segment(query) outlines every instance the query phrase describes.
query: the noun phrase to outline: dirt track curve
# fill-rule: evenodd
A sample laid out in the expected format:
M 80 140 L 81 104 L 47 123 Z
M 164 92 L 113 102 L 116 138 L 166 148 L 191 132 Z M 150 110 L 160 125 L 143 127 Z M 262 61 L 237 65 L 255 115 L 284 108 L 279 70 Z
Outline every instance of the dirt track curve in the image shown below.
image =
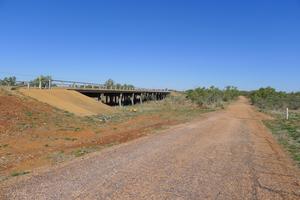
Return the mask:
M 1 186 L 2 197 L 0 199 L 119 199 L 123 200 L 132 199 L 186 199 L 190 200 L 211 199 L 300 199 L 300 173 L 263 125 L 261 120 L 264 116 L 253 109 L 243 97 L 238 102 L 234 103 L 225 110 L 209 114 L 199 120 L 171 128 L 160 133 L 138 139 L 134 141 L 107 149 L 50 169 L 43 169 L 28 176 L 18 178 L 10 181 Z

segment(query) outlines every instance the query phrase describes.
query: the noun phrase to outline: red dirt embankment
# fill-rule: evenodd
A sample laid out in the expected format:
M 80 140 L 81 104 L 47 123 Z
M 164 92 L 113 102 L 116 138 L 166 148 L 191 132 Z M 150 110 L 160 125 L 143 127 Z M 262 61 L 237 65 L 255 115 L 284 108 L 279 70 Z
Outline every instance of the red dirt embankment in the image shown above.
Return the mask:
M 161 113 L 144 114 L 122 118 L 118 121 L 109 121 L 105 122 L 101 121 L 96 117 L 81 117 L 62 111 L 51 106 L 19 93 L 19 92 L 3 90 L 0 87 L 0 182 L 5 178 L 10 177 L 13 172 L 17 172 L 30 171 L 37 167 L 51 165 L 69 159 L 75 156 L 77 151 L 80 153 L 85 153 L 85 151 L 94 151 L 105 146 L 128 141 L 142 136 L 154 129 L 179 122 L 175 120 L 166 119 L 162 119 Z M 37 91 L 32 93 L 46 93 L 49 91 Z M 61 91 L 53 91 L 57 94 Z M 50 101 L 55 102 L 54 98 Z M 47 95 L 42 97 L 46 99 Z M 65 94 L 65 90 L 61 93 Z M 79 95 L 75 94 L 76 98 Z

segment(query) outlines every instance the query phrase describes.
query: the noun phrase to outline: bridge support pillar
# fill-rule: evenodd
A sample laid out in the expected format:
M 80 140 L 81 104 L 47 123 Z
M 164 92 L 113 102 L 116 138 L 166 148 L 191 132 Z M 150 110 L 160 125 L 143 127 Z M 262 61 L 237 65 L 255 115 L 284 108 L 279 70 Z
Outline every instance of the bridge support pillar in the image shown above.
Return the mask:
M 105 99 L 104 93 L 101 93 L 100 96 L 101 101 L 104 103 Z
M 113 105 L 115 105 L 117 101 L 117 96 L 113 95 Z
M 141 93 L 139 98 L 140 100 L 140 104 L 143 104 L 143 94 Z
M 133 92 L 131 99 L 131 104 L 134 105 L 135 95 Z
M 114 105 L 116 101 L 116 96 L 112 95 L 112 104 Z
M 118 98 L 118 100 L 119 106 L 123 106 L 122 105 L 123 94 L 121 92 L 120 95 Z
M 157 101 L 157 94 L 155 93 L 151 94 L 153 95 L 153 100 L 156 101 Z

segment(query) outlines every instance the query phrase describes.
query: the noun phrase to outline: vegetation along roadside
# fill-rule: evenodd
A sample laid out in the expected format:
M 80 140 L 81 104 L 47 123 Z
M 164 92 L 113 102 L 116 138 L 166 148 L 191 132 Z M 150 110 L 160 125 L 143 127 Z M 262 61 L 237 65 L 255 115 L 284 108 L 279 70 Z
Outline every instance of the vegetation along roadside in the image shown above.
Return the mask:
M 264 121 L 265 125 L 271 130 L 274 136 L 285 148 L 300 167 L 300 92 L 294 93 L 281 92 L 277 91 L 274 88 L 269 87 L 265 88 L 262 88 L 258 90 L 250 92 L 248 95 L 251 100 L 252 104 L 256 106 L 263 112 L 270 114 L 274 119 Z M 289 108 L 289 119 L 286 119 L 286 108 Z

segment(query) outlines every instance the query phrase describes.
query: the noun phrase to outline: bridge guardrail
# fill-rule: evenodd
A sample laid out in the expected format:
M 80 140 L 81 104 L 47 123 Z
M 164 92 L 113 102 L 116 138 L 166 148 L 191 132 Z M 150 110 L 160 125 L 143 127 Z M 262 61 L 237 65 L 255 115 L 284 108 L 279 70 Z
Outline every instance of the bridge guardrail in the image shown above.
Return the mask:
M 120 86 L 122 87 L 112 86 L 108 86 L 104 84 L 91 83 L 87 82 L 70 81 L 58 80 L 52 79 L 54 80 L 48 80 L 44 81 L 40 80 L 37 86 L 37 83 L 33 83 L 30 81 L 16 81 L 16 85 L 19 86 L 25 86 L 28 88 L 30 88 L 51 89 L 53 87 L 65 88 L 76 89 L 89 89 L 115 91 L 137 91 L 142 92 L 140 91 L 147 92 L 169 92 L 169 90 L 167 89 L 153 89 L 134 87 L 135 88 Z

